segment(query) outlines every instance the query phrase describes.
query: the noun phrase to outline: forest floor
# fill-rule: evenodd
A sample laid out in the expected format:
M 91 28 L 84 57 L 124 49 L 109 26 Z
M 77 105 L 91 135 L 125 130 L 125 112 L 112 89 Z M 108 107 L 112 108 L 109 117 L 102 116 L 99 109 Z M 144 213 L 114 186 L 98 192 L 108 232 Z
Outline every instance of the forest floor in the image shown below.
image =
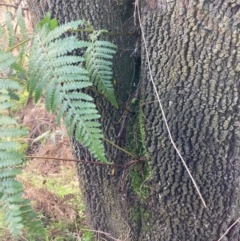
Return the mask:
M 30 103 L 13 113 L 17 117 L 20 124 L 28 128 L 29 134 L 27 142 L 28 146 L 25 154 L 32 157 L 27 160 L 26 165 L 21 176 L 17 179 L 23 183 L 25 190 L 24 196 L 31 200 L 33 206 L 47 230 L 48 241 L 74 241 L 78 240 L 85 241 L 89 241 L 93 240 L 93 236 L 91 232 L 87 230 L 84 211 L 84 207 L 82 202 L 77 175 L 75 162 L 63 161 L 65 159 L 73 159 L 70 146 L 70 142 L 64 127 L 56 125 L 56 118 L 52 115 L 46 112 L 43 102 L 36 105 Z M 5 241 L 12 241 L 11 236 L 2 224 L 0 215 L 0 240 Z M 20 240 L 29 241 L 36 240 L 29 237 L 27 234 L 22 236 Z M 43 157 L 52 157 L 57 159 L 51 160 Z

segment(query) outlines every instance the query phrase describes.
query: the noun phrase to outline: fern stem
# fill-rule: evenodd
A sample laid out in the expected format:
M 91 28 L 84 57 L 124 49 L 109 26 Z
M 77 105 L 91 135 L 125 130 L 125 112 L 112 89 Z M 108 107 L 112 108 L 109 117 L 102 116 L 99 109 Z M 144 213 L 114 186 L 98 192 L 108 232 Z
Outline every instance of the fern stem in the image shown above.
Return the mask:
M 15 45 L 7 50 L 6 52 L 9 52 L 18 47 L 33 39 L 34 38 L 30 38 L 28 39 L 23 41 Z
M 122 148 L 111 141 L 105 138 L 102 139 L 118 149 L 125 153 L 134 158 L 135 158 L 137 157 L 133 154 Z
M 105 31 L 101 33 L 106 34 L 114 36 L 128 36 L 139 37 L 142 35 L 135 33 L 123 33 L 115 32 Z M 97 30 L 89 29 L 69 29 L 68 31 L 73 33 L 76 32 L 81 32 L 92 33 Z

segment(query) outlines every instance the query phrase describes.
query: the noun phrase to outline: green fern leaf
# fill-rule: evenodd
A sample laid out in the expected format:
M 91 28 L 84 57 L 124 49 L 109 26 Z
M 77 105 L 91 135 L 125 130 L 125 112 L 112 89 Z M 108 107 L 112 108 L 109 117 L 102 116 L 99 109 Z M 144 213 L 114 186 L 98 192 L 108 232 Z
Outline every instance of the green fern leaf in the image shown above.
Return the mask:
M 18 7 L 17 14 L 17 24 L 20 34 L 20 40 L 22 43 L 19 47 L 18 61 L 14 67 L 18 74 L 23 73 L 25 72 L 24 65 L 24 57 L 26 56 L 27 48 L 26 49 L 27 43 L 26 39 L 27 40 L 29 39 L 28 32 L 24 18 L 22 14 L 22 10 L 21 5 Z
M 4 71 L 8 70 L 9 67 L 16 61 L 16 57 L 13 57 L 11 53 L 2 51 L 1 49 L 0 51 L 0 73 L 2 73 Z
M 68 131 L 69 135 L 74 137 L 79 141 L 98 159 L 104 162 L 107 161 L 104 155 L 104 150 L 100 125 L 97 120 L 100 116 L 98 113 L 91 97 L 81 92 L 85 88 L 93 85 L 89 80 L 89 74 L 87 70 L 83 68 L 84 64 L 84 58 L 70 54 L 75 50 L 79 50 L 83 51 L 90 46 L 90 42 L 80 41 L 74 36 L 70 36 L 60 39 L 67 30 L 75 29 L 80 25 L 86 24 L 84 21 L 77 21 L 54 28 L 51 32 L 43 26 L 41 30 L 36 36 L 33 41 L 33 46 L 29 56 L 29 75 L 28 87 L 30 94 L 34 94 L 36 101 L 44 94 L 45 96 L 45 104 L 48 111 L 57 112 L 57 120 L 59 124 L 61 117 L 63 119 Z M 91 125 L 88 123 L 98 123 Z
M 47 13 L 42 20 L 38 23 L 38 27 L 41 28 L 43 28 L 45 26 L 46 28 L 46 26 L 50 29 L 48 30 L 52 30 L 58 26 L 58 23 L 56 19 L 54 18 L 55 19 L 51 19 L 50 14 L 51 13 Z
M 105 41 L 94 41 L 91 46 L 89 46 L 85 54 L 86 63 L 86 67 L 89 72 L 89 75 L 90 79 L 100 92 L 107 97 L 108 100 L 117 108 L 118 108 L 118 104 L 115 98 L 114 91 L 114 89 L 111 81 L 113 73 L 111 68 L 112 64 L 112 60 L 113 56 L 116 52 L 116 46 L 113 44 L 109 42 Z
M 21 170 L 19 169 L 13 168 L 15 169 L 8 169 L 10 170 L 6 169 L 5 169 L 1 171 L 0 169 L 0 179 L 11 178 L 15 178 L 17 174 L 18 175 L 21 174 Z
M 5 141 L 1 141 L 0 144 L 0 152 L 6 150 L 4 151 L 9 151 L 7 152 L 15 150 L 20 150 L 22 145 L 17 142 L 11 141 L 13 142 Z
M 56 28 L 48 34 L 47 33 L 46 39 L 43 40 L 43 42 L 44 44 L 49 43 L 54 40 L 59 38 L 63 36 L 62 35 L 68 31 L 72 30 L 77 29 L 80 27 L 84 27 L 86 24 L 87 23 L 83 20 L 77 20 L 79 21 L 75 21 L 67 23 L 66 23 Z
M 0 211 L 3 212 L 3 219 L 7 227 L 13 236 L 19 236 L 22 232 L 23 227 L 29 228 L 29 232 L 36 231 L 44 235 L 44 229 L 40 222 L 32 218 L 34 214 L 32 210 L 29 202 L 22 198 L 23 194 L 23 188 L 22 184 L 15 180 L 16 175 L 21 173 L 20 167 L 23 165 L 23 156 L 21 153 L 22 145 L 20 141 L 19 142 L 15 141 L 22 138 L 27 135 L 27 131 L 19 128 L 16 120 L 9 116 L 7 110 L 15 105 L 14 104 L 11 99 L 11 95 L 12 91 L 19 91 L 21 87 L 19 84 L 11 80 L 11 76 L 8 77 L 0 80 Z M 13 64 L 18 60 L 10 54 L 12 53 L 5 53 L 0 50 L 0 76 L 6 76 L 5 72 L 11 73 L 11 69 Z
M 5 79 L 1 79 L 0 77 L 0 89 L 2 89 L 15 90 L 20 89 L 20 85 L 16 82 Z
M 7 13 L 5 17 L 5 22 L 7 30 L 8 40 L 9 41 L 8 44 L 9 47 L 13 47 L 17 40 L 13 24 L 13 21 L 11 16 L 10 13 Z

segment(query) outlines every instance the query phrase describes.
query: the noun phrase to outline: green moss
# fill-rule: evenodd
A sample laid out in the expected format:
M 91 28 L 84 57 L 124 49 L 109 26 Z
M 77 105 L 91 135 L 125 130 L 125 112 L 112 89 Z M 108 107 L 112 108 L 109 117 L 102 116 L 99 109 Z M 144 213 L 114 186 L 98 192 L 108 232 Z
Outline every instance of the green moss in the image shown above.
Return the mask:
M 131 182 L 132 187 L 137 196 L 142 199 L 146 199 L 148 196 L 150 192 L 150 188 L 146 183 L 150 176 L 150 172 L 149 167 L 147 163 L 139 163 L 141 164 L 136 164 L 131 170 L 130 172 Z
M 138 208 L 132 208 L 130 212 L 132 217 L 133 222 L 140 226 L 142 230 L 146 231 L 150 231 L 150 230 L 152 226 L 150 225 L 151 221 L 151 213 L 147 211 L 142 209 L 143 208 L 136 207 Z
M 150 192 L 150 188 L 147 184 L 146 181 L 150 179 L 151 175 L 151 171 L 148 162 L 149 159 L 144 142 L 145 140 L 145 132 L 144 128 L 142 112 L 140 110 L 140 106 L 139 102 L 135 99 L 133 99 L 131 104 L 134 108 L 135 115 L 131 120 L 128 126 L 128 130 L 127 131 L 128 135 L 127 142 L 128 149 L 138 157 L 144 158 L 145 160 L 144 162 L 138 163 L 133 166 L 130 172 L 131 184 L 134 191 L 140 199 L 146 199 L 148 196 Z

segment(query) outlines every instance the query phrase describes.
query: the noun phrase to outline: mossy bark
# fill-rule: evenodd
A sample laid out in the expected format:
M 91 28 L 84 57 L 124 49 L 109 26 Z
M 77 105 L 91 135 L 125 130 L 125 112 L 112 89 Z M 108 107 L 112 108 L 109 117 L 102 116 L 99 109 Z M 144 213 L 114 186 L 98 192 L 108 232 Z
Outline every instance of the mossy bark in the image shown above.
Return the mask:
M 138 241 L 157 240 L 172 241 L 217 240 L 238 217 L 240 209 L 239 195 L 240 123 L 239 100 L 240 42 L 239 38 L 240 14 L 240 2 L 227 0 L 204 1 L 188 0 L 141 0 L 138 4 L 141 8 L 141 19 L 154 82 L 158 90 L 173 138 L 188 166 L 207 204 L 207 208 L 203 207 L 202 203 L 191 181 L 169 139 L 165 124 L 150 79 L 150 73 L 147 62 L 145 46 L 142 41 L 141 66 L 140 111 L 142 118 L 141 123 L 144 127 L 145 145 L 147 152 L 150 174 L 143 184 L 147 191 L 147 197 L 141 198 L 132 189 L 131 180 L 128 170 L 119 168 L 114 171 L 107 167 L 78 164 L 80 186 L 86 205 L 86 211 L 91 228 L 109 233 L 116 239 Z M 38 20 L 44 12 L 48 11 L 61 22 L 79 19 L 86 19 L 98 29 L 107 29 L 113 32 L 134 32 L 134 6 L 132 1 L 110 1 L 102 0 L 44 1 L 32 0 L 30 5 Z M 125 130 L 119 139 L 119 133 L 124 123 L 124 118 L 121 118 L 132 91 L 132 85 L 136 77 L 136 64 L 130 56 L 136 56 L 135 48 L 139 41 L 138 37 L 126 36 L 111 37 L 118 46 L 118 52 L 114 66 L 117 98 L 123 108 L 116 110 L 101 96 L 95 96 L 97 106 L 102 116 L 103 131 L 107 138 L 123 147 L 127 141 L 127 132 Z M 105 143 L 106 151 L 108 159 L 117 163 L 125 163 L 131 159 L 109 144 Z M 73 152 L 76 158 L 92 160 L 91 156 L 80 144 L 73 141 Z M 222 240 L 227 241 L 236 241 L 240 239 L 239 232 L 240 225 L 236 224 Z M 109 240 L 113 240 L 105 236 Z

